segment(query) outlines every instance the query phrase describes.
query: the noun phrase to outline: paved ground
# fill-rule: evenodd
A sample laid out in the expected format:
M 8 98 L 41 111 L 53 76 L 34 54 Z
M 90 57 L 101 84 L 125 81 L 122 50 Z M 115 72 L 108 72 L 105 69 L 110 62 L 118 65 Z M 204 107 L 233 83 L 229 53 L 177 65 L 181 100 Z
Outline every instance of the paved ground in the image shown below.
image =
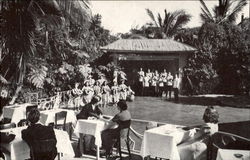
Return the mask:
M 128 102 L 129 108 L 133 119 L 140 119 L 156 121 L 175 124 L 184 125 L 186 126 L 202 124 L 202 116 L 206 107 L 205 104 L 213 105 L 219 113 L 220 117 L 219 119 L 220 123 L 231 122 L 245 121 L 250 120 L 250 108 L 238 108 L 223 106 L 219 106 L 215 103 L 210 100 L 204 102 L 204 100 L 189 101 L 187 98 L 182 98 L 178 104 L 169 101 L 163 100 L 157 97 L 136 97 L 135 102 Z M 117 109 L 113 109 L 116 107 L 111 106 L 103 109 L 105 114 L 113 115 L 118 112 Z
M 222 124 L 219 128 L 223 131 L 229 132 L 231 129 L 232 133 L 240 135 L 244 132 L 243 137 L 250 138 L 249 131 L 250 130 L 243 126 L 249 126 L 250 122 L 250 108 L 236 108 L 224 106 L 218 106 L 216 101 L 212 99 L 207 98 L 203 98 L 183 97 L 178 104 L 155 97 L 136 97 L 135 102 L 128 102 L 129 108 L 133 119 L 140 119 L 149 120 L 168 123 L 176 124 L 188 126 L 194 125 L 198 125 L 203 123 L 202 118 L 203 113 L 207 105 L 213 105 L 218 111 L 220 115 L 220 123 L 230 122 L 240 122 L 239 123 L 232 123 Z M 138 132 L 142 134 L 145 130 L 146 126 L 146 123 L 140 122 L 133 122 L 132 127 Z M 119 112 L 115 106 L 109 106 L 102 109 L 104 114 L 113 115 Z M 137 139 L 132 136 L 133 139 L 137 141 L 135 149 L 140 150 L 140 146 L 141 140 Z M 133 154 L 132 160 L 143 160 L 140 156 Z M 109 160 L 114 160 L 118 157 L 114 158 L 110 158 Z M 126 155 L 125 160 L 129 159 Z M 245 121 L 241 122 L 238 121 Z

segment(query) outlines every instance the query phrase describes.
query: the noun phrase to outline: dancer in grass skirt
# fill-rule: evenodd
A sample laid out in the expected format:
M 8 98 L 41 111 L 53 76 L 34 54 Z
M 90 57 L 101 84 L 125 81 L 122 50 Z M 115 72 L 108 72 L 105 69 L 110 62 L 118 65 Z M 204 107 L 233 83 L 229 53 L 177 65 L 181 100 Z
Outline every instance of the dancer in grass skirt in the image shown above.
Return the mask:
M 107 81 L 104 81 L 102 87 L 101 86 L 102 100 L 102 107 L 105 107 L 109 102 L 110 88 L 107 83 Z
M 117 84 L 117 82 L 114 82 L 113 86 L 111 88 L 111 103 L 117 103 L 119 100 L 119 88 Z
M 125 84 L 125 80 L 122 80 L 120 85 L 119 86 L 119 92 L 120 98 L 119 96 L 120 100 L 126 100 L 127 96 L 127 86 Z

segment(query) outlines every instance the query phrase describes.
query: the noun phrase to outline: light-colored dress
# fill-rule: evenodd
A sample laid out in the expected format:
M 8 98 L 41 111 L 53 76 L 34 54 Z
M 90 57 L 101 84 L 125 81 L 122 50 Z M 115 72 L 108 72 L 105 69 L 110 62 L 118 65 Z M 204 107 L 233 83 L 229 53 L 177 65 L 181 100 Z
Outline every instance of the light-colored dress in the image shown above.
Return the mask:
M 106 86 L 102 86 L 101 90 L 102 94 L 102 102 L 104 105 L 108 103 L 109 103 L 109 99 L 110 89 L 108 85 L 104 85 Z
M 206 160 L 207 158 L 207 150 L 208 136 L 201 135 L 201 132 L 196 132 L 198 133 L 195 133 L 194 137 L 186 138 L 186 141 L 179 145 L 178 146 L 178 150 L 180 155 L 180 159 L 183 160 Z M 203 127 L 210 127 L 209 132 L 210 130 L 210 135 L 215 134 L 213 133 L 218 132 L 218 124 L 208 123 L 207 123 L 202 126 Z
M 119 88 L 118 86 L 112 86 L 111 89 L 111 101 L 110 99 L 111 103 L 117 103 L 119 100 L 119 90 L 118 92 Z
M 126 100 L 127 98 L 127 86 L 125 84 L 121 84 L 120 86 L 119 84 L 119 91 L 120 89 L 119 95 L 120 93 L 120 99 L 122 100 Z

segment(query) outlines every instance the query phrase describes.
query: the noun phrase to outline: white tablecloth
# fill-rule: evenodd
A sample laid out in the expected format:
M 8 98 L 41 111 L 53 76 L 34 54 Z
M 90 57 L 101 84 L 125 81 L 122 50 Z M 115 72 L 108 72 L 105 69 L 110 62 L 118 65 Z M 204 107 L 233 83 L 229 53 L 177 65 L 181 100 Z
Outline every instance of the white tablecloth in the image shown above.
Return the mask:
M 26 108 L 27 106 L 31 106 L 34 104 L 27 103 L 23 103 L 25 104 L 20 104 L 8 106 L 3 107 L 3 116 L 4 118 L 8 118 L 12 120 L 10 121 L 17 124 L 21 119 L 26 119 Z
M 13 132 L 16 136 L 14 140 L 11 143 L 7 144 L 0 143 L 1 147 L 3 147 L 9 151 L 10 151 L 11 160 L 22 160 L 30 158 L 30 151 L 29 147 L 25 141 L 21 139 L 21 131 L 28 127 L 24 126 L 26 127 L 20 127 L 9 129 L 1 130 L 1 132 Z M 60 130 L 54 129 L 57 141 L 57 146 L 56 146 L 59 153 L 62 153 L 74 157 L 74 151 L 73 149 L 70 141 L 67 132 Z
M 67 111 L 66 123 L 73 122 L 71 123 L 75 124 L 77 120 L 76 117 L 76 116 L 73 110 L 60 109 L 57 109 L 53 110 L 49 110 L 41 111 L 40 114 L 40 122 L 45 125 L 48 125 L 50 123 L 54 123 L 55 121 L 55 114 L 62 111 Z M 59 124 L 63 124 L 63 121 L 62 121 L 60 122 L 59 123 Z
M 144 131 L 144 135 L 141 148 L 141 156 L 144 157 L 149 156 L 163 158 L 173 160 L 179 160 L 180 156 L 177 149 L 177 144 L 181 142 L 184 136 L 185 132 L 179 129 L 176 129 L 177 126 L 169 124 L 168 124 L 155 128 Z
M 74 132 L 76 133 L 80 133 L 92 135 L 95 137 L 95 145 L 100 146 L 101 146 L 102 142 L 101 137 L 101 133 L 105 128 L 105 122 L 100 120 L 86 120 L 80 119 L 79 121 L 78 119 Z
M 239 150 L 223 149 L 218 149 L 217 156 L 216 160 L 250 160 L 250 150 Z M 234 154 L 241 154 L 244 155 L 240 158 L 235 157 Z

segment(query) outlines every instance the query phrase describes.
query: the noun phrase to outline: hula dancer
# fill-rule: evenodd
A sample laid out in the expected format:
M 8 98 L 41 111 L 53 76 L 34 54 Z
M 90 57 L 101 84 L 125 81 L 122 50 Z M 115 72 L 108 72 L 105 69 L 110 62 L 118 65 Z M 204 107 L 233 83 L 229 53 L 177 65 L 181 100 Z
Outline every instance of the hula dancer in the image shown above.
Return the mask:
M 116 82 L 114 82 L 113 86 L 111 88 L 111 102 L 113 103 L 117 103 L 119 100 L 119 88 Z
M 107 85 L 107 81 L 104 81 L 104 82 L 101 88 L 102 98 L 102 106 L 105 107 L 109 102 L 110 87 Z
M 125 85 L 125 81 L 124 80 L 120 82 L 122 83 L 119 85 L 120 95 L 120 100 L 126 100 L 127 96 L 127 86 Z

